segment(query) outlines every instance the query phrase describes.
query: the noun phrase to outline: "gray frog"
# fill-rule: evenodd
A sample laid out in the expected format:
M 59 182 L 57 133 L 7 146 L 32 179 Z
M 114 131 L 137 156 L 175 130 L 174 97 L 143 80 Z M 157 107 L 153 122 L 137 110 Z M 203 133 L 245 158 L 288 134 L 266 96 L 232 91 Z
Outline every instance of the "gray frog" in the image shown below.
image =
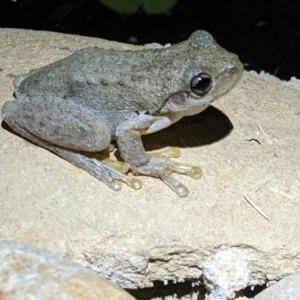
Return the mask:
M 189 190 L 172 176 L 172 172 L 188 175 L 194 178 L 200 178 L 201 174 L 200 168 L 177 163 L 165 157 L 155 156 L 146 153 L 141 140 L 141 135 L 153 133 L 169 126 L 183 117 L 197 114 L 205 109 L 212 102 L 233 88 L 241 77 L 243 69 L 242 64 L 236 55 L 228 52 L 219 46 L 209 33 L 200 30 L 193 33 L 188 40 L 165 48 L 130 51 L 105 50 L 96 47 L 83 49 L 66 58 L 24 75 L 17 76 L 14 81 L 16 101 L 7 101 L 2 108 L 2 117 L 14 131 L 36 144 L 53 152 L 77 166 L 87 171 L 114 190 L 120 190 L 122 181 L 137 190 L 142 187 L 141 181 L 125 174 L 111 165 L 108 160 L 96 158 L 89 154 L 107 149 L 112 141 L 116 141 L 122 157 L 133 173 L 159 177 L 175 192 L 182 197 L 188 196 Z

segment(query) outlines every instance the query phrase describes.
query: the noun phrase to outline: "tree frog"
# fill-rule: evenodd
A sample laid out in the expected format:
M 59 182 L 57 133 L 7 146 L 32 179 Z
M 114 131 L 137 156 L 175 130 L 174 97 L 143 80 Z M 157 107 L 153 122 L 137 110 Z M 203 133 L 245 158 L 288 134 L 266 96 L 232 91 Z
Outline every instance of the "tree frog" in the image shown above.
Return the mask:
M 107 149 L 113 140 L 117 143 L 121 156 L 133 173 L 137 175 L 141 174 L 158 177 L 177 194 L 182 197 L 187 196 L 189 192 L 186 186 L 173 177 L 171 173 L 180 173 L 196 178 L 201 177 L 201 169 L 196 166 L 190 166 L 175 162 L 166 157 L 154 156 L 146 152 L 142 144 L 141 135 L 153 133 L 165 128 L 184 117 L 200 113 L 212 102 L 233 88 L 242 75 L 243 65 L 235 54 L 229 53 L 218 45 L 210 34 L 205 31 L 197 30 L 186 41 L 167 47 L 134 51 L 107 50 L 95 47 L 85 48 L 63 59 L 26 74 L 18 76 L 14 79 L 15 95 L 16 100 L 6 102 L 2 109 L 2 118 L 14 131 L 36 144 L 48 149 L 77 166 L 87 171 L 114 190 L 120 190 L 122 181 L 135 189 L 142 188 L 142 182 L 134 176 L 130 176 L 114 167 L 108 160 L 96 158 L 89 154 Z

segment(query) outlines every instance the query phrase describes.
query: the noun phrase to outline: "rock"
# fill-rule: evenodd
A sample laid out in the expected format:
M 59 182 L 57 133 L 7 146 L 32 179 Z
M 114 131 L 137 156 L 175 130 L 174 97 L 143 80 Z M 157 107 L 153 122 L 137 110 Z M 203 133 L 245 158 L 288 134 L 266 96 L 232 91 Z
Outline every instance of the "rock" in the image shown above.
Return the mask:
M 300 271 L 288 276 L 276 283 L 267 288 L 253 298 L 255 300 L 279 300 L 277 299 L 284 300 L 297 300 L 299 299 L 300 291 Z M 244 299 L 245 300 L 249 298 L 243 298 L 240 300 Z
M 163 131 L 144 137 L 144 144 L 149 151 L 167 146 L 181 146 L 182 157 L 174 160 L 201 166 L 204 176 L 199 180 L 178 176 L 190 190 L 190 195 L 183 200 L 171 192 L 159 179 L 140 176 L 145 186 L 138 192 L 124 185 L 121 191 L 115 193 L 89 174 L 47 151 L 12 133 L 3 122 L 0 131 L 0 218 L 1 222 L 0 235 L 28 244 L 49 250 L 89 268 L 125 288 L 138 289 L 153 286 L 153 281 L 176 282 L 192 281 L 195 285 L 203 283 L 203 265 L 211 260 L 222 247 L 242 250 L 248 262 L 249 286 L 265 283 L 269 277 L 280 279 L 300 268 L 300 209 L 298 198 L 300 191 L 300 128 L 299 115 L 300 83 L 295 78 L 286 83 L 264 73 L 244 72 L 242 79 L 236 87 L 201 114 L 184 119 Z M 0 107 L 6 100 L 12 100 L 14 90 L 12 82 L 14 76 L 42 66 L 69 55 L 75 50 L 89 46 L 99 46 L 109 48 L 138 49 L 134 46 L 110 42 L 99 39 L 47 32 L 9 29 L 1 29 L 0 78 Z M 257 206 L 259 210 L 255 209 L 249 202 Z
M 65 299 L 83 300 L 92 299 L 99 300 L 103 299 L 118 300 L 134 300 L 134 298 L 114 284 L 99 276 L 94 272 L 54 254 L 48 252 L 31 246 L 27 246 L 13 241 L 7 241 L 2 239 L 0 242 L 0 299 L 14 300 L 23 299 L 33 300 L 38 299 L 42 300 Z
M 232 248 L 222 247 L 211 259 L 205 262 L 202 266 L 203 275 L 204 279 L 204 284 L 209 292 L 209 294 L 206 298 L 206 300 L 218 300 L 235 299 L 236 295 L 236 292 L 240 291 L 248 285 L 249 281 L 249 274 L 248 261 L 247 257 L 242 250 Z

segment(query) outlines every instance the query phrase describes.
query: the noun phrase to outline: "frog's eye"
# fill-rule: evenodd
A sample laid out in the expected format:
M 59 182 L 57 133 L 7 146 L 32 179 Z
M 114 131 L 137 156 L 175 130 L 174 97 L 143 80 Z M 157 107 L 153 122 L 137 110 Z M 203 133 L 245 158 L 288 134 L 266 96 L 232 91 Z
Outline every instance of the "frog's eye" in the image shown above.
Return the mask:
M 191 89 L 196 95 L 201 96 L 208 92 L 210 89 L 212 85 L 212 80 L 210 75 L 206 73 L 202 72 L 204 73 L 200 73 L 193 77 L 190 83 L 190 87 Z

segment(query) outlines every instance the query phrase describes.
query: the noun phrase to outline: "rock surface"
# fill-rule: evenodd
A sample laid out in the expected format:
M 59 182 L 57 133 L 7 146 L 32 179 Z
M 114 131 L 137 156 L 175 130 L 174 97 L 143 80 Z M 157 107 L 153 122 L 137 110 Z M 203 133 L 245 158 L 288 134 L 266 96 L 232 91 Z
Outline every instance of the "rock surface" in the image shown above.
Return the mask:
M 20 300 L 24 299 L 31 300 L 37 299 L 46 300 L 60 299 L 61 300 L 88 300 L 99 300 L 103 299 L 114 300 L 134 300 L 134 298 L 114 284 L 111 283 L 105 279 L 99 277 L 96 273 L 81 266 L 58 256 L 38 248 L 0 239 L 0 300 Z
M 281 281 L 260 293 L 259 295 L 254 298 L 254 300 L 279 300 L 277 299 L 284 300 L 299 300 L 300 290 L 300 272 L 293 274 L 281 280 Z
M 224 246 L 242 251 L 248 263 L 249 285 L 262 284 L 268 279 L 277 280 L 296 271 L 300 266 L 300 207 L 299 203 L 300 187 L 300 82 L 294 79 L 286 83 L 267 75 L 245 72 L 237 87 L 216 102 L 202 114 L 184 119 L 165 130 L 145 137 L 144 142 L 148 151 L 168 146 L 178 146 L 182 148 L 182 155 L 178 161 L 201 166 L 204 176 L 199 180 L 178 176 L 190 189 L 190 194 L 186 199 L 181 199 L 156 178 L 140 177 L 144 182 L 144 187 L 136 192 L 125 185 L 120 192 L 113 192 L 92 176 L 49 152 L 13 134 L 2 121 L 0 132 L 0 221 L 0 235 L 24 243 L 47 249 L 92 269 L 123 287 L 133 289 L 151 287 L 154 281 L 166 281 L 180 282 L 188 280 L 196 283 L 202 279 L 203 266 Z M 12 100 L 14 90 L 12 82 L 14 76 L 42 66 L 69 55 L 76 50 L 88 46 L 113 47 L 125 49 L 138 47 L 104 41 L 99 39 L 47 32 L 1 29 L 0 34 L 1 40 L 0 65 L 0 107 L 6 100 Z M 265 216 L 252 206 L 247 199 L 253 202 Z
M 264 290 L 252 299 L 257 300 L 279 300 L 277 299 L 284 300 L 299 300 L 300 290 L 300 273 L 298 270 L 298 272 L 286 277 L 275 284 Z M 250 298 L 247 298 L 243 297 L 238 300 L 246 300 Z
M 205 300 L 217 300 L 236 299 L 236 292 L 246 288 L 249 282 L 249 272 L 247 256 L 245 254 L 242 250 L 238 249 L 222 247 L 217 253 L 202 265 L 202 268 L 204 280 L 204 284 L 208 290 L 208 294 Z

